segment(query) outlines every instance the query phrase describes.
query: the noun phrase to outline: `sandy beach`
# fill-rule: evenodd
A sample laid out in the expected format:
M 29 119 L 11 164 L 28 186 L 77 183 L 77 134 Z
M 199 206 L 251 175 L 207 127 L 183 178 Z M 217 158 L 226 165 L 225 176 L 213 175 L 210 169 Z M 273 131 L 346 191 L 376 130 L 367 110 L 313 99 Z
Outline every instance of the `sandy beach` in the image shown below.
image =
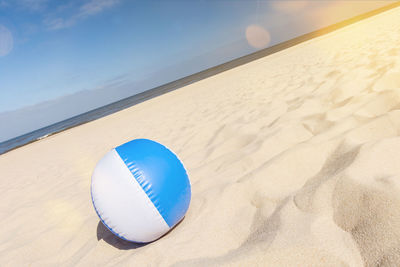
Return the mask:
M 400 263 L 400 8 L 396 8 L 336 31 L 200 81 L 97 120 L 48 137 L 0 156 L 0 219 L 0 261 L 2 266 L 284 266 L 394 266 Z M 192 201 L 185 219 L 167 235 L 155 242 L 142 246 L 117 239 L 102 225 L 93 208 L 90 195 L 91 174 L 98 160 L 112 148 L 135 138 L 153 139 L 169 147 L 180 157 L 188 171 L 192 186 Z

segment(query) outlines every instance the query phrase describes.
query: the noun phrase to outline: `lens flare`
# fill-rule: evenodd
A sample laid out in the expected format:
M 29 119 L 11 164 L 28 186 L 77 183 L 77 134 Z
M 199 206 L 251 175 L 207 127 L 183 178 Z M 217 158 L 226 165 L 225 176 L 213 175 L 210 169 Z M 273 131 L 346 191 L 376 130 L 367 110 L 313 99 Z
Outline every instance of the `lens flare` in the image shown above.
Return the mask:
M 10 53 L 13 47 L 13 38 L 11 33 L 5 26 L 1 25 L 0 26 L 0 57 L 3 56 L 5 56 Z
M 253 24 L 254 25 L 249 25 L 246 29 L 246 38 L 249 45 L 255 48 L 259 49 L 267 47 L 270 42 L 271 38 L 269 32 L 261 26 Z
M 76 207 L 72 205 L 70 201 L 59 199 L 55 199 L 48 201 L 45 205 L 45 214 L 47 219 L 50 224 L 57 225 L 57 230 L 61 231 L 65 233 L 73 233 L 77 231 L 81 226 L 84 219 L 82 214 L 78 211 Z

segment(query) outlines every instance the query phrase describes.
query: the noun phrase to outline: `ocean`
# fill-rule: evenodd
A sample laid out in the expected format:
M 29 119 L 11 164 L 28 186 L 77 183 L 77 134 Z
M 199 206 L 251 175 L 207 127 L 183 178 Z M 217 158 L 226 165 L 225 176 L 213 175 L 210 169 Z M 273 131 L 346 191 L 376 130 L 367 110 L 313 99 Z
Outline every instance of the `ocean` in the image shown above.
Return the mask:
M 17 137 L 0 143 L 0 155 L 9 151 L 30 143 L 37 141 L 70 128 L 75 127 L 108 115 L 129 107 L 149 99 L 165 93 L 178 88 L 195 81 L 199 74 L 195 74 L 173 82 L 163 85 L 124 99 L 70 118 Z
M 358 21 L 372 16 L 400 5 L 400 1 L 395 3 L 366 13 L 365 13 L 343 21 L 321 29 L 296 37 L 292 39 L 233 60 L 205 70 L 152 89 L 107 105 L 53 124 L 26 134 L 14 138 L 0 143 L 0 155 L 22 146 L 47 137 L 65 130 L 97 119 L 106 116 L 152 98 L 177 89 L 194 82 L 198 81 L 252 61 L 269 55 L 319 36 L 323 35 Z

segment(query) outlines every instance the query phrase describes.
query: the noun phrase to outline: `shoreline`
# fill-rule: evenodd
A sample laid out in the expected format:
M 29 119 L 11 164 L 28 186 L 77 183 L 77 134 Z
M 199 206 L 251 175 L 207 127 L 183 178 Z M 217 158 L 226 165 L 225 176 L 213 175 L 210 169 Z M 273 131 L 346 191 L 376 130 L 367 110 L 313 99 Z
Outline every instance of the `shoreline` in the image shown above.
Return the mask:
M 35 137 L 25 143 L 16 146 L 9 149 L 0 150 L 0 156 L 9 152 L 59 133 L 101 118 L 131 107 L 143 102 L 170 92 L 199 81 L 240 66 L 281 51 L 315 38 L 325 35 L 368 18 L 400 6 L 400 0 L 398 2 L 370 11 L 317 30 L 294 38 L 289 40 L 238 58 L 207 69 L 151 89 L 146 91 L 120 100 L 75 116 L 22 135 L 0 143 L 0 148 L 11 142 L 17 142 L 22 139 L 27 138 L 27 136 L 44 130 L 50 128 L 55 128 L 55 130 L 39 134 Z M 88 116 L 88 118 L 75 123 L 73 121 L 78 118 Z

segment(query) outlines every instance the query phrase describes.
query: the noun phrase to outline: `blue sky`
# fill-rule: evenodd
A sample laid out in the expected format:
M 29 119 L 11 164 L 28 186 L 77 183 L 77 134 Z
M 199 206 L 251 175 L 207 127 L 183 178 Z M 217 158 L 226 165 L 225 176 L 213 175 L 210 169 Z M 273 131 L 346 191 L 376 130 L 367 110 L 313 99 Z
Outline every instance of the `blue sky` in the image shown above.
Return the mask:
M 221 1 L 217 0 L 187 1 L 82 0 L 78 1 L 24 0 L 0 0 L 0 142 L 137 93 L 280 42 L 389 3 L 394 1 L 271 1 L 241 0 Z M 69 102 L 62 105 L 64 98 L 70 100 L 75 98 L 80 100 Z M 71 102 L 76 106 L 68 108 Z M 5 128 L 10 122 L 12 126 Z
M 240 19 L 240 10 L 233 5 L 228 10 L 221 4 L 207 3 L 213 1 L 194 1 L 189 4 L 185 1 L 169 3 L 162 1 L 118 1 L 114 0 L 90 1 L 83 5 L 80 0 L 63 5 L 59 5 L 44 0 L 12 2 L 2 5 L 0 23 L 9 29 L 13 34 L 14 43 L 12 51 L 0 60 L 2 96 L 0 111 L 11 110 L 82 90 L 93 89 L 112 79 L 121 75 L 127 75 L 133 80 L 145 77 L 169 64 L 173 64 L 186 58 L 181 53 L 189 54 L 194 57 L 226 42 L 234 41 L 237 35 L 235 27 L 230 27 L 230 15 Z M 228 33 L 220 29 L 229 29 Z M 240 21 L 234 21 L 239 25 Z

